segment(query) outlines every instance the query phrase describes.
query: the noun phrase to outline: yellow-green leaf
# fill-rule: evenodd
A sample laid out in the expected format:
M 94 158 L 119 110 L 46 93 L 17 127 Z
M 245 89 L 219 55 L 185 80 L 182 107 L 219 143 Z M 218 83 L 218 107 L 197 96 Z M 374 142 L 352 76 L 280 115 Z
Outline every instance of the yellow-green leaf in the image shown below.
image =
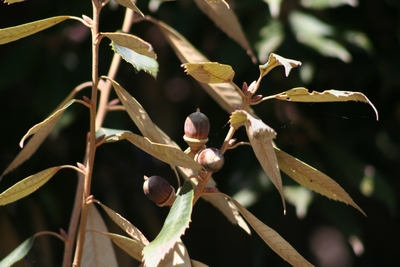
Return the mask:
M 266 2 L 268 4 L 271 15 L 274 18 L 278 18 L 280 12 L 280 8 L 282 0 L 264 0 L 264 2 Z
M 200 62 L 198 63 L 185 63 L 181 65 L 185 68 L 185 72 L 195 78 L 199 82 L 211 84 L 216 83 L 223 83 L 232 82 L 235 74 L 231 66 L 222 64 L 215 62 Z
M 354 101 L 363 102 L 369 104 L 375 112 L 376 117 L 377 121 L 379 117 L 377 110 L 370 100 L 363 94 L 359 92 L 346 91 L 332 90 L 326 90 L 322 92 L 312 91 L 314 92 L 309 92 L 308 89 L 302 87 L 298 87 L 278 94 L 274 96 L 276 99 L 295 102 L 341 102 Z
M 138 8 L 134 2 L 135 1 L 129 0 L 116 0 L 114 1 L 121 5 L 126 7 L 136 12 L 142 16 L 143 18 L 144 16 L 144 15 Z
M 28 177 L 15 184 L 0 194 L 0 206 L 2 206 L 16 201 L 34 192 L 48 181 L 62 168 L 62 166 L 58 166 L 47 169 L 35 174 Z
M 93 201 L 97 203 L 104 209 L 104 210 L 115 223 L 129 235 L 139 243 L 142 244 L 143 247 L 149 243 L 149 242 L 145 236 L 141 233 L 139 229 L 138 229 L 127 220 L 113 210 L 96 200 Z
M 366 216 L 363 210 L 358 206 L 341 186 L 335 181 L 323 173 L 316 169 L 310 166 L 296 158 L 282 151 L 275 147 L 276 154 L 278 159 L 280 169 L 290 177 L 298 183 L 303 186 L 322 195 L 334 200 L 343 202 L 354 207 Z
M 310 263 L 303 257 L 283 238 L 274 230 L 266 225 L 257 218 L 234 199 L 226 195 L 221 194 L 230 199 L 235 205 L 247 221 L 264 241 L 270 248 L 282 258 L 288 262 L 293 266 L 304 267 L 309 267 L 314 266 Z
M 52 128 L 54 126 L 53 121 L 57 122 L 58 120 L 66 109 L 73 103 L 74 103 L 75 99 L 73 99 L 63 106 L 63 107 L 56 111 L 43 121 L 35 125 L 31 128 L 28 131 L 23 137 L 20 142 L 19 144 L 22 149 L 24 145 L 24 141 L 31 135 L 36 133 L 43 128 L 47 127 L 49 124 Z
M 23 2 L 27 0 L 4 0 L 5 3 L 10 4 L 18 3 L 19 2 Z
M 110 39 L 117 44 L 132 50 L 140 54 L 151 58 L 156 59 L 157 57 L 153 50 L 153 48 L 151 44 L 134 35 L 120 32 L 114 33 L 110 33 L 106 32 L 108 33 L 102 33 L 100 34 Z
M 259 65 L 260 73 L 260 77 L 263 77 L 270 71 L 274 68 L 278 66 L 283 66 L 285 69 L 285 73 L 286 77 L 288 76 L 291 70 L 291 69 L 296 67 L 301 66 L 302 63 L 299 61 L 288 59 L 273 53 L 271 53 L 269 57 L 269 58 L 268 62 L 263 65 Z
M 138 241 L 124 236 L 107 232 L 97 232 L 96 230 L 96 232 L 108 237 L 110 239 L 119 247 L 122 249 L 132 257 L 140 262 L 142 261 L 142 251 L 144 247 L 144 245 Z
M 0 44 L 3 44 L 18 40 L 25 37 L 33 34 L 53 26 L 67 19 L 71 18 L 71 16 L 56 16 L 58 17 L 53 17 L 41 20 L 20 25 L 8 28 L 0 29 Z
M 31 248 L 33 244 L 35 237 L 36 236 L 31 236 L 22 243 L 9 254 L 0 261 L 0 267 L 7 267 L 11 266 L 22 259 L 27 255 Z

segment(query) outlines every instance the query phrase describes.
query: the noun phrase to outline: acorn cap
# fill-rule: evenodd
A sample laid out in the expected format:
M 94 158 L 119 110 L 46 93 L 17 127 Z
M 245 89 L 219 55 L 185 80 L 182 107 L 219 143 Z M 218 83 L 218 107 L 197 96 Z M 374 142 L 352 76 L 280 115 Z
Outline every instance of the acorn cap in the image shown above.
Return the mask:
M 160 206 L 164 206 L 169 199 L 170 201 L 171 195 L 175 196 L 175 191 L 173 187 L 163 178 L 159 176 L 152 176 L 150 177 L 144 176 L 144 179 L 143 190 L 146 196 L 151 200 Z

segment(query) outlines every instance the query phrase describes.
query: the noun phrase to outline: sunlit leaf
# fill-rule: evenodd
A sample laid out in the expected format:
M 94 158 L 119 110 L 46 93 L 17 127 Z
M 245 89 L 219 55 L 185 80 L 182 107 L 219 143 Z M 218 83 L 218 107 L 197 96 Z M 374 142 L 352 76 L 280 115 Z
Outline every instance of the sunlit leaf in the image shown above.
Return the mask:
M 20 260 L 25 257 L 31 248 L 33 244 L 35 238 L 36 237 L 32 236 L 26 240 L 22 243 L 9 254 L 4 258 L 0 261 L 0 267 L 7 267 L 12 266 L 12 265 Z
M 284 28 L 282 22 L 277 19 L 274 19 L 260 29 L 259 34 L 261 39 L 255 45 L 256 49 L 257 49 L 260 62 L 266 62 L 273 51 L 276 51 L 279 46 L 283 41 L 285 37 L 284 34 Z
M 23 2 L 27 0 L 4 0 L 4 3 L 11 4 L 18 3 L 19 2 Z
M 257 60 L 253 53 L 251 48 L 243 31 L 241 25 L 232 9 L 228 9 L 225 3 L 211 3 L 207 1 L 201 0 L 193 0 L 197 5 L 216 25 L 218 27 L 234 40 L 241 45 L 252 58 L 253 62 L 257 62 Z
M 363 102 L 369 104 L 375 112 L 376 117 L 377 121 L 379 117 L 377 110 L 370 100 L 363 94 L 359 92 L 344 91 L 332 90 L 326 90 L 322 92 L 318 92 L 314 91 L 310 93 L 307 89 L 302 87 L 298 87 L 278 94 L 274 96 L 276 99 L 295 102 L 341 102 L 354 101 Z
M 53 17 L 41 20 L 20 25 L 12 27 L 0 29 L 0 44 L 3 44 L 18 40 L 46 29 L 55 25 L 72 17 L 70 16 L 56 16 L 58 17 Z
M 188 155 L 181 150 L 174 146 L 152 142 L 148 138 L 137 135 L 133 133 L 128 132 L 124 132 L 116 137 L 120 137 L 120 140 L 125 139 L 129 141 L 136 146 L 144 151 L 160 160 L 172 165 L 185 167 L 190 168 L 197 170 L 203 170 L 203 168 L 200 164 L 195 161 Z
M 94 201 L 99 204 L 114 222 L 123 230 L 134 239 L 143 246 L 143 247 L 149 243 L 149 242 L 145 236 L 141 233 L 139 229 L 138 229 L 127 220 L 113 210 L 96 200 Z
M 174 203 L 171 208 L 162 228 L 160 232 L 154 240 L 149 245 L 145 247 L 143 251 L 145 266 L 158 266 L 159 262 L 163 259 L 168 252 L 176 243 L 180 241 L 180 237 L 184 234 L 185 229 L 188 228 L 192 211 L 193 193 L 193 187 L 190 181 L 186 181 L 180 191 Z
M 116 2 L 121 5 L 126 7 L 136 12 L 142 16 L 143 18 L 144 16 L 144 14 L 140 11 L 136 5 L 133 0 L 113 0 Z
M 90 204 L 88 208 L 88 213 L 87 218 L 85 240 L 83 250 L 82 261 L 81 266 L 84 267 L 116 267 L 118 266 L 116 258 L 111 240 L 107 237 L 97 232 L 108 232 L 107 228 L 102 218 L 95 205 Z
M 273 18 L 277 18 L 279 15 L 280 11 L 280 7 L 282 0 L 264 0 L 264 2 L 266 2 L 268 4 L 271 15 Z
M 198 63 L 185 63 L 181 65 L 184 67 L 187 74 L 190 75 L 198 81 L 204 83 L 210 83 L 208 84 L 217 83 L 223 83 L 232 82 L 235 73 L 231 66 L 222 64 L 215 62 L 202 62 Z
M 298 41 L 306 45 L 311 47 L 317 51 L 321 54 L 325 56 L 334 57 L 338 58 L 345 62 L 350 62 L 352 58 L 350 53 L 341 44 L 334 40 L 334 38 L 328 38 L 334 35 L 335 29 L 330 25 L 316 18 L 309 14 L 306 14 L 298 11 L 294 11 L 289 14 L 289 21 Z
M 0 206 L 2 206 L 16 201 L 34 192 L 52 178 L 63 166 L 58 166 L 47 169 L 35 174 L 28 177 L 15 184 L 0 194 Z
M 192 267 L 208 267 L 208 265 L 207 265 L 195 260 L 191 260 Z
M 126 237 L 121 235 L 105 232 L 97 232 L 97 231 L 93 234 L 98 233 L 108 237 L 110 239 L 119 247 L 122 249 L 132 257 L 140 262 L 142 261 L 142 251 L 144 247 L 144 245 L 138 241 L 134 239 Z
M 130 117 L 143 135 L 145 137 L 149 138 L 151 141 L 159 143 L 165 143 L 165 142 L 159 130 L 152 121 L 149 116 L 145 110 L 137 100 L 133 97 L 118 83 L 112 79 L 105 76 L 101 77 L 110 80 L 118 97 L 125 108 Z
M 153 58 L 143 55 L 140 54 L 126 47 L 118 45 L 118 44 L 112 41 L 111 44 L 113 50 L 117 53 L 125 60 L 129 63 L 138 71 L 142 70 L 156 78 L 157 76 L 159 66 L 157 61 Z
M 164 259 L 161 260 L 158 266 L 173 267 L 192 267 L 190 258 L 187 250 L 185 246 L 181 240 L 179 239 L 174 245 L 170 251 L 165 255 Z M 148 266 L 147 264 L 144 266 Z
M 57 122 L 63 113 L 71 104 L 75 102 L 75 99 L 73 99 L 71 100 L 61 108 L 52 114 L 47 118 L 43 121 L 35 125 L 31 128 L 28 131 L 23 137 L 20 142 L 19 144 L 21 148 L 24 146 L 24 142 L 29 136 L 34 134 L 38 132 L 39 130 L 48 126 L 49 125 L 53 126 L 53 122 L 55 121 Z
M 355 7 L 358 5 L 358 0 L 301 0 L 300 2 L 303 7 L 314 9 L 320 9 L 333 8 L 344 5 L 349 5 Z
M 303 186 L 322 195 L 334 200 L 343 202 L 352 206 L 358 210 L 366 216 L 363 210 L 358 206 L 341 186 L 332 179 L 323 173 L 316 169 L 310 166 L 296 158 L 282 151 L 275 147 L 280 169 L 290 177 L 298 183 Z
M 220 194 L 228 198 L 233 202 L 240 212 L 251 226 L 270 248 L 282 258 L 293 266 L 306 267 L 314 266 L 306 260 L 283 238 L 274 230 L 266 225 L 262 222 L 246 209 L 235 200 L 227 195 Z
M 157 25 L 166 38 L 174 50 L 179 59 L 183 63 L 192 62 L 190 63 L 199 62 L 209 62 L 209 60 L 188 42 L 183 36 L 163 22 L 152 19 L 150 20 Z M 234 89 L 232 85 L 228 83 L 217 84 L 213 84 L 199 83 L 209 95 L 225 110 L 230 113 L 237 107 L 241 105 L 242 101 L 241 97 L 238 92 Z
M 147 42 L 136 36 L 129 34 L 120 32 L 112 33 L 106 32 L 108 33 L 99 33 L 102 35 L 112 40 L 112 41 L 120 46 L 127 48 L 141 55 L 149 57 L 153 59 L 156 59 L 157 57 L 153 50 L 153 48 L 151 44 Z
M 296 67 L 301 66 L 301 62 L 296 60 L 288 59 L 273 53 L 271 53 L 269 57 L 269 58 L 268 62 L 263 65 L 259 65 L 260 73 L 260 77 L 263 77 L 270 71 L 274 68 L 278 66 L 283 66 L 285 69 L 285 75 L 288 76 L 291 70 L 291 69 Z
M 284 199 L 282 181 L 276 156 L 273 146 L 272 140 L 276 137 L 276 132 L 270 127 L 264 123 L 259 119 L 254 117 L 250 114 L 242 110 L 238 110 L 233 112 L 230 118 L 230 122 L 232 126 L 236 128 L 241 125 L 245 125 L 247 134 L 254 152 L 263 169 L 277 189 L 281 196 L 282 201 L 285 212 L 286 210 L 285 203 Z

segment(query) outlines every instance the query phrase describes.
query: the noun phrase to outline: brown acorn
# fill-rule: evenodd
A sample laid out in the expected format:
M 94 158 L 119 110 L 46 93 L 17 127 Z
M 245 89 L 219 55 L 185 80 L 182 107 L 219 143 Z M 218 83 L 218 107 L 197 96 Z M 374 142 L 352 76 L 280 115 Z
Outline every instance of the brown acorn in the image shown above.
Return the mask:
M 204 167 L 207 172 L 214 172 L 218 171 L 223 167 L 224 163 L 224 155 L 216 148 L 205 148 L 197 153 L 195 157 L 195 160 Z
M 173 202 L 175 198 L 175 189 L 163 178 L 159 176 L 152 176 L 150 177 L 144 176 L 144 180 L 143 189 L 144 192 L 147 197 L 158 205 L 161 206 L 172 205 Z
M 204 114 L 200 112 L 200 109 L 197 109 L 197 111 L 189 115 L 186 119 L 184 125 L 184 134 L 183 138 L 188 144 L 192 152 L 196 152 L 202 148 L 208 141 L 208 136 L 210 129 L 210 123 L 208 117 Z

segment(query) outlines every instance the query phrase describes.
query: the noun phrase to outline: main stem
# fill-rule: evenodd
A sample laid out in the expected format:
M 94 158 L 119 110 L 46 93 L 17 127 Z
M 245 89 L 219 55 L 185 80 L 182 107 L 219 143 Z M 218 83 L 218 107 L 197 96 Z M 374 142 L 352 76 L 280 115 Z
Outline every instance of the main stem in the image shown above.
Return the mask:
M 85 200 L 90 196 L 90 192 L 94 163 L 96 148 L 96 123 L 97 101 L 99 77 L 98 72 L 98 57 L 99 45 L 98 41 L 99 25 L 99 17 L 102 6 L 97 0 L 92 0 L 93 12 L 93 16 L 92 20 L 93 22 L 91 31 L 92 35 L 92 89 L 91 96 L 90 119 L 89 147 L 87 155 L 86 172 L 84 180 L 84 186 L 82 198 L 82 207 L 80 223 L 77 244 L 73 266 L 79 267 L 81 263 L 85 238 L 87 217 L 89 207 Z

